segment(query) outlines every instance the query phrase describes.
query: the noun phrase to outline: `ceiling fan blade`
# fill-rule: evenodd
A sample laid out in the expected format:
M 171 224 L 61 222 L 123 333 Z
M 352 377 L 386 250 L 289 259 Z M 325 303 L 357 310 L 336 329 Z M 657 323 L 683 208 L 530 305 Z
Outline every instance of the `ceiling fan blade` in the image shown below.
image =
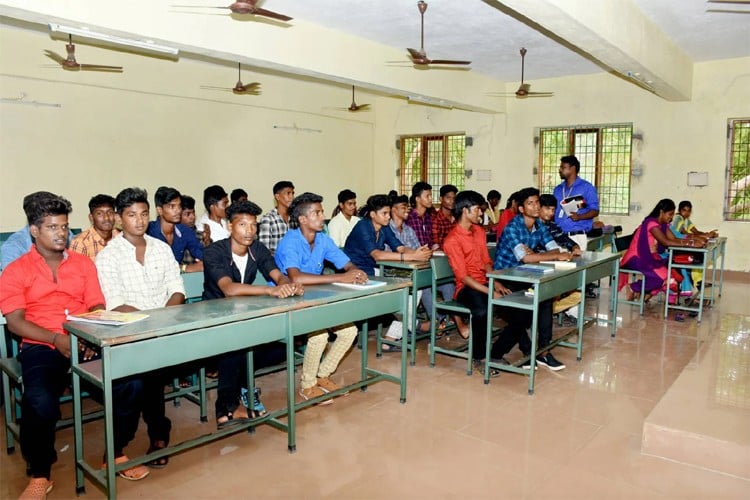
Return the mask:
M 241 86 L 245 91 L 258 90 L 261 85 L 261 83 L 257 82 L 252 82 Z
M 466 65 L 471 64 L 471 61 L 451 60 L 443 60 L 438 59 L 434 60 L 430 60 L 429 64 L 438 64 L 459 65 Z
M 229 7 L 227 6 L 210 6 L 188 5 L 172 5 L 169 7 L 182 8 L 197 8 L 218 9 L 229 9 Z
M 123 67 L 119 66 L 100 65 L 86 64 L 80 64 L 80 69 L 90 71 L 113 72 L 123 72 Z
M 55 52 L 49 50 L 45 50 L 45 56 L 51 59 L 61 65 L 62 65 L 65 60 L 65 58 Z
M 284 21 L 289 21 L 293 19 L 293 18 L 285 15 L 264 9 L 260 8 L 255 8 L 254 14 L 279 20 Z
M 206 90 L 217 90 L 228 91 L 232 91 L 232 88 L 215 86 L 211 86 L 201 85 L 200 88 Z
M 549 97 L 554 96 L 554 92 L 529 92 L 525 95 L 532 97 Z
M 354 112 L 361 111 L 365 111 L 369 110 L 370 104 L 359 104 L 348 108 L 349 111 Z

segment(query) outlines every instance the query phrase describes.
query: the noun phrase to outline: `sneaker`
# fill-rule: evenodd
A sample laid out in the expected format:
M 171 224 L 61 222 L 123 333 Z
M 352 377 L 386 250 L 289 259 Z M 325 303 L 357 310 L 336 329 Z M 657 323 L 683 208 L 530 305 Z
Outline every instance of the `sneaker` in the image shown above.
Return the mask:
M 566 368 L 566 365 L 561 362 L 554 357 L 550 352 L 545 356 L 541 356 L 541 355 L 537 357 L 537 364 L 544 366 L 548 368 L 553 371 L 558 371 Z
M 308 388 L 301 388 L 299 393 L 305 400 L 309 400 L 326 394 L 328 393 L 316 385 Z M 333 403 L 333 399 L 329 399 L 320 402 L 319 405 L 329 405 Z
M 317 378 L 317 387 L 318 387 L 327 393 L 333 392 L 342 388 L 340 386 L 327 377 Z M 344 396 L 348 396 L 349 394 L 348 392 L 341 394 Z
M 529 370 L 531 367 L 530 361 L 526 361 L 522 366 L 522 370 L 523 369 Z M 541 355 L 536 358 L 535 370 L 537 370 L 541 360 L 543 360 L 543 358 Z

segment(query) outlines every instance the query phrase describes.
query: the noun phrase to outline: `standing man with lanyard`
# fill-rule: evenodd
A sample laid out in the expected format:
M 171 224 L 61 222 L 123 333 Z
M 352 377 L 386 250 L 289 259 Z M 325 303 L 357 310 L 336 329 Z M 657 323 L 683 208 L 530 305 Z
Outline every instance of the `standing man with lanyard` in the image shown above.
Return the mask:
M 555 223 L 584 251 L 587 247 L 587 233 L 592 230 L 593 220 L 599 215 L 599 200 L 596 188 L 589 182 L 579 177 L 580 163 L 576 156 L 572 155 L 562 157 L 558 173 L 563 181 L 554 190 L 554 195 L 560 205 L 555 213 Z M 572 197 L 582 197 L 577 202 L 579 207 L 574 211 L 566 211 L 562 206 L 564 200 Z M 586 292 L 587 297 L 597 298 L 592 286 L 588 285 Z

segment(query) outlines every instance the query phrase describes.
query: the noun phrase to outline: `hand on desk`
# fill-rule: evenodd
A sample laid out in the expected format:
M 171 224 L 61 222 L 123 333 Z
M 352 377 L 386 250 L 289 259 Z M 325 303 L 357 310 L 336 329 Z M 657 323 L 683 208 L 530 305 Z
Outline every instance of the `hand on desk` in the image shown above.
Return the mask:
M 285 298 L 297 295 L 298 296 L 302 296 L 304 293 L 304 288 L 302 284 L 296 283 L 288 283 L 269 288 L 269 295 L 280 298 Z
M 359 269 L 354 268 L 342 274 L 337 275 L 337 281 L 344 283 L 363 284 L 367 282 L 368 280 L 366 273 Z
M 508 295 L 513 292 L 498 281 L 494 281 L 494 286 L 493 299 L 497 299 L 503 296 Z

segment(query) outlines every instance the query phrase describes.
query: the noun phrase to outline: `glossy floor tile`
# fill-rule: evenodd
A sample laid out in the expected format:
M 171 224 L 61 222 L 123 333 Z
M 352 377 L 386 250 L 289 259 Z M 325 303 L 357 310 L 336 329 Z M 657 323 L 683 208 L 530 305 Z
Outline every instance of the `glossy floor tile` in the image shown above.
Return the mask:
M 244 433 L 172 457 L 169 466 L 136 483 L 117 480 L 120 498 L 291 498 L 389 499 L 414 498 L 522 498 L 531 499 L 750 498 L 750 479 L 641 453 L 644 423 L 677 380 L 678 395 L 693 390 L 713 396 L 713 411 L 730 404 L 732 412 L 747 411 L 750 383 L 742 384 L 748 368 L 721 346 L 739 338 L 747 323 L 732 330 L 730 316 L 747 315 L 747 284 L 729 281 L 714 308 L 705 310 L 701 325 L 694 320 L 675 321 L 673 312 L 665 322 L 661 303 L 649 305 L 643 318 L 630 306 L 621 307 L 618 334 L 612 339 L 606 326 L 594 325 L 585 331 L 583 360 L 577 363 L 573 349 L 557 348 L 554 353 L 568 368 L 556 373 L 540 367 L 534 396 L 527 395 L 527 378 L 506 373 L 484 385 L 479 372 L 467 377 L 465 361 L 438 355 L 435 367 L 429 367 L 426 342 L 418 343 L 417 366 L 409 367 L 407 402 L 401 405 L 397 385 L 383 382 L 336 400 L 332 406 L 308 408 L 298 414 L 297 453 L 288 454 L 286 434 L 269 427 L 259 427 L 254 434 Z M 49 499 L 74 498 L 72 430 L 59 431 L 56 444 L 60 461 L 52 467 L 55 487 Z M 180 407 L 168 406 L 175 442 L 215 430 L 212 403 L 207 423 L 199 423 L 197 407 L 185 401 Z M 0 453 L 0 498 L 16 498 L 26 484 L 23 460 L 19 451 L 10 456 Z M 265 405 L 272 409 L 284 404 L 284 374 L 278 373 L 259 379 Z M 93 460 L 102 455 L 101 422 L 86 424 L 86 456 Z M 357 351 L 349 354 L 333 379 L 339 382 L 355 381 L 359 370 Z M 750 419 L 743 426 L 722 426 L 723 439 L 745 446 Z M 387 354 L 371 363 L 380 369 L 396 373 L 399 368 L 399 356 Z M 127 451 L 134 456 L 148 448 L 144 425 Z M 588 314 L 607 314 L 608 288 L 603 287 L 601 301 L 588 304 Z M 85 498 L 101 498 L 103 493 L 87 481 Z M 720 361 L 704 374 L 699 367 L 704 359 Z M 724 344 L 716 343 L 724 326 Z

